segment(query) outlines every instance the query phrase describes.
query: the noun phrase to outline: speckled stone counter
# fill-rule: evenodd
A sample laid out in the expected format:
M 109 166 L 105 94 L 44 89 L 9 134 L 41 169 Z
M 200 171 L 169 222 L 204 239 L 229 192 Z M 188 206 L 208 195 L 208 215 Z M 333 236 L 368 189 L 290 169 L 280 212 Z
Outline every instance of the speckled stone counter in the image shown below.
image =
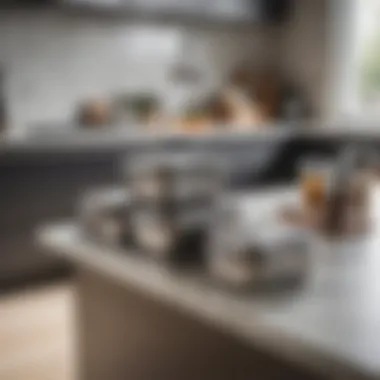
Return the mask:
M 310 274 L 302 287 L 288 291 L 242 295 L 214 286 L 204 273 L 179 272 L 157 264 L 137 255 L 96 245 L 84 239 L 75 224 L 62 224 L 48 227 L 40 231 L 39 241 L 48 252 L 57 254 L 75 263 L 78 269 L 77 285 L 81 346 L 81 378 L 88 379 L 106 378 L 115 379 L 133 376 L 138 379 L 175 378 L 174 374 L 188 374 L 183 378 L 249 378 L 260 373 L 259 378 L 317 378 L 340 379 L 380 379 L 380 230 L 376 222 L 369 236 L 338 242 L 329 242 L 316 236 L 312 238 Z M 257 215 L 273 213 L 276 205 L 297 199 L 293 190 L 273 189 L 265 193 L 245 195 L 245 202 Z M 378 220 L 380 200 L 378 189 L 371 196 L 373 219 Z M 186 322 L 178 328 L 176 324 L 180 318 L 203 327 L 196 334 Z M 170 311 L 170 315 L 156 313 L 149 305 Z M 253 361 L 267 364 L 262 369 L 251 367 Z M 207 331 L 217 334 L 203 343 Z M 191 369 L 196 367 L 198 371 L 191 375 Z M 182 369 L 177 373 L 173 367 Z

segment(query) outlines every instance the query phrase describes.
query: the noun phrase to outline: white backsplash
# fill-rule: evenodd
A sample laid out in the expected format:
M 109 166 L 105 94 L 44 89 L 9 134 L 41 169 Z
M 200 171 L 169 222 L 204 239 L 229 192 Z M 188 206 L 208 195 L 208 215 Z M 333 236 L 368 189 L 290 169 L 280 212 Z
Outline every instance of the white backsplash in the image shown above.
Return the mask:
M 137 91 L 152 91 L 163 97 L 166 102 L 176 97 L 176 89 L 171 82 L 168 74 L 175 63 L 189 62 L 197 66 L 202 74 L 201 85 L 195 90 L 202 94 L 220 84 L 234 65 L 242 61 L 250 61 L 254 64 L 270 60 L 277 48 L 275 39 L 269 28 L 257 27 L 242 31 L 202 29 L 174 26 L 162 26 L 119 21 L 103 18 L 73 18 L 54 12 L 23 13 L 15 12 L 0 16 L 0 65 L 4 71 L 6 81 L 5 85 L 12 128 L 26 128 L 34 123 L 69 123 L 72 118 L 77 102 L 87 97 L 102 96 L 109 96 Z

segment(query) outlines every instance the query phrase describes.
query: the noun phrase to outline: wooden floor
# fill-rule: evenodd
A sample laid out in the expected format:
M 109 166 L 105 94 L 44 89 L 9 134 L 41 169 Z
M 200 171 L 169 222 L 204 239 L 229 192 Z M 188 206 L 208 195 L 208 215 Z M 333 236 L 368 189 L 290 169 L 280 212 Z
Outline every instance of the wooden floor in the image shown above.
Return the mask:
M 73 304 L 73 288 L 66 283 L 10 295 L 0 298 L 0 380 L 73 380 L 73 318 L 72 314 Z

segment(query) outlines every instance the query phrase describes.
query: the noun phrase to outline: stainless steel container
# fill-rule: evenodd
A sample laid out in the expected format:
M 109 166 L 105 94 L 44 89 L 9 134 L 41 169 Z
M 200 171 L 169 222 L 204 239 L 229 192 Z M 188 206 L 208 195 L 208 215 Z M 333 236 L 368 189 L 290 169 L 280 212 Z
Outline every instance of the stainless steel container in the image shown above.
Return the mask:
M 145 254 L 150 257 L 159 261 L 163 261 L 175 264 L 198 264 L 202 263 L 204 257 L 206 240 L 206 235 L 208 231 L 208 212 L 198 211 L 178 213 L 170 215 L 150 210 L 141 210 L 134 210 L 132 221 L 132 225 L 136 246 Z
M 209 159 L 191 154 L 166 154 L 150 155 L 142 157 L 135 157 L 127 168 L 129 181 L 129 186 L 134 205 L 132 216 L 132 223 L 137 246 L 146 254 L 156 259 L 174 263 L 182 263 L 199 262 L 203 256 L 204 252 L 205 236 L 208 230 L 207 225 L 214 203 L 222 189 L 222 176 L 218 162 L 213 159 Z
M 121 189 L 104 189 L 91 191 L 87 193 L 82 197 L 79 208 L 79 217 L 82 229 L 86 235 L 97 241 L 114 245 L 131 245 L 133 238 L 130 220 L 131 208 L 131 204 L 129 194 L 125 191 Z
M 228 206 L 224 210 L 220 210 L 210 230 L 209 241 L 208 270 L 212 277 L 218 281 L 233 288 L 244 289 L 254 288 L 254 286 L 279 284 L 285 282 L 296 282 L 304 277 L 308 268 L 308 239 L 304 232 L 292 227 L 287 227 L 274 220 L 265 220 L 265 216 L 256 215 L 256 219 L 248 217 L 249 210 L 242 212 Z

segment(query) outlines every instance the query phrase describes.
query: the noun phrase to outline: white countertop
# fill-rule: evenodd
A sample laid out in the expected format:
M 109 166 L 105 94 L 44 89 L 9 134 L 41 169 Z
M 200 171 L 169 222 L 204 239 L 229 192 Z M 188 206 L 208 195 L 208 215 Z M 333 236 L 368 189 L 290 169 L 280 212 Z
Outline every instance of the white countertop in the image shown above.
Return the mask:
M 329 242 L 320 238 L 314 238 L 311 250 L 311 263 L 309 276 L 303 286 L 291 292 L 264 293 L 241 295 L 217 287 L 202 273 L 182 273 L 150 261 L 143 257 L 131 255 L 119 249 L 101 247 L 85 239 L 73 223 L 48 226 L 39 233 L 39 242 L 48 251 L 66 258 L 77 265 L 92 269 L 125 286 L 131 286 L 169 306 L 177 308 L 193 316 L 222 329 L 255 346 L 270 351 L 284 359 L 338 379 L 380 379 L 380 268 L 380 225 L 368 236 L 341 242 Z M 294 190 L 277 189 L 258 194 L 249 194 L 242 198 L 244 205 L 257 215 L 273 213 L 278 204 L 296 200 Z M 380 217 L 380 192 L 376 191 L 372 197 L 374 217 Z

